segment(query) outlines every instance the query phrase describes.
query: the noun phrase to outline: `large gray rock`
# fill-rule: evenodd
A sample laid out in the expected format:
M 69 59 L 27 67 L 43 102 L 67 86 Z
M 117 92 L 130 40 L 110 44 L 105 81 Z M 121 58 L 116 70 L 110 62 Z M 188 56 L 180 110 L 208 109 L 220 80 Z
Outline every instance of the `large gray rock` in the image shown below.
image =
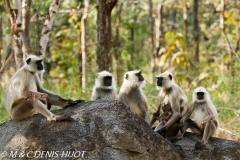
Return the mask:
M 139 116 L 133 113 L 124 105 L 121 102 L 113 100 L 101 99 L 103 100 L 92 101 L 80 104 L 77 106 L 68 108 L 64 110 L 53 111 L 56 113 L 64 113 L 71 116 L 73 120 L 69 122 L 49 122 L 41 115 L 36 115 L 24 121 L 9 121 L 0 125 L 0 156 L 5 159 L 14 158 L 24 158 L 61 159 L 59 158 L 68 159 L 80 158 L 82 157 L 92 159 L 101 159 L 105 160 L 110 159 L 118 160 L 131 159 L 154 159 L 175 160 L 180 159 L 180 155 L 174 149 L 173 145 L 154 132 L 146 122 Z
M 103 99 L 102 100 L 92 101 L 79 104 L 76 106 L 61 110 L 54 111 L 54 113 L 64 113 L 72 117 L 72 121 L 64 122 L 48 122 L 44 116 L 38 114 L 24 121 L 9 121 L 0 125 L 0 159 L 8 159 L 12 158 L 21 159 L 33 158 L 38 159 L 83 159 L 100 159 L 129 160 L 133 159 L 142 160 L 154 160 L 158 159 L 167 160 L 173 160 L 184 159 L 191 160 L 195 159 L 204 160 L 212 159 L 227 160 L 236 160 L 240 159 L 240 142 L 232 141 L 216 138 L 211 138 L 207 147 L 201 150 L 195 150 L 194 147 L 196 141 L 201 139 L 201 137 L 190 133 L 186 133 L 184 139 L 172 144 L 153 131 L 147 123 L 139 116 L 131 112 L 128 107 L 118 101 Z
M 201 140 L 203 136 L 192 134 L 194 133 L 185 133 L 184 138 L 181 140 L 177 141 L 174 145 L 177 150 L 181 155 L 182 159 L 193 160 L 240 160 L 240 142 L 218 138 L 213 137 L 209 139 L 209 143 L 204 147 L 201 149 L 196 150 L 195 148 L 195 144 L 196 142 Z

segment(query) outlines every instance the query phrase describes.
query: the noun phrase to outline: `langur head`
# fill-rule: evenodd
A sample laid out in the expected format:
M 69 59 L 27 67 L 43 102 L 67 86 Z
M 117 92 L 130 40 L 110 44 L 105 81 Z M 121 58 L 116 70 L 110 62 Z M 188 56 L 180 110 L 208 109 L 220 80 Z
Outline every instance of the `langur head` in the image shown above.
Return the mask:
M 202 103 L 207 101 L 209 101 L 207 100 L 211 98 L 210 97 L 207 91 L 204 87 L 199 87 L 197 88 L 193 91 L 192 98 L 194 103 L 195 102 Z
M 135 71 L 130 71 L 126 72 L 124 76 L 124 80 L 123 82 L 125 85 L 138 88 L 138 87 L 142 87 L 145 83 L 144 77 L 142 75 L 142 70 L 133 70 Z
M 157 86 L 162 88 L 166 88 L 167 89 L 172 87 L 174 83 L 174 80 L 172 74 L 168 71 L 166 71 L 155 78 L 157 78 Z
M 99 72 L 96 76 L 95 82 L 95 86 L 98 88 L 107 89 L 112 89 L 113 87 L 116 88 L 116 85 L 114 77 L 110 72 L 106 71 L 103 71 Z
M 42 58 L 40 58 L 34 55 L 28 55 L 25 62 L 25 67 L 28 71 L 36 73 L 34 72 L 40 72 L 44 71 L 42 61 L 43 61 Z

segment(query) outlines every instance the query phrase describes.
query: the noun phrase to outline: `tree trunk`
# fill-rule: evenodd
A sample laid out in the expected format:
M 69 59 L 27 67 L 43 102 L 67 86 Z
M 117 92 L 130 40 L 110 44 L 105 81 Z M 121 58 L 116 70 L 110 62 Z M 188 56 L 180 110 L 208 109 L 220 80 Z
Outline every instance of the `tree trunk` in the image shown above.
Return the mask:
M 50 3 L 49 11 L 46 13 L 45 18 L 44 26 L 41 32 L 40 46 L 39 47 L 38 56 L 44 57 L 43 58 L 44 60 L 46 48 L 47 46 L 50 33 L 53 23 L 54 20 L 57 12 L 58 12 L 58 9 L 60 5 L 61 0 L 53 0 L 51 4 Z M 43 73 L 43 72 L 39 74 L 40 79 L 42 79 Z
M 132 70 L 133 70 L 132 64 L 134 64 L 134 54 L 135 50 L 134 39 L 134 27 L 131 27 L 130 30 L 130 38 L 129 38 L 131 46 L 130 55 L 130 59 L 131 60 L 127 61 L 127 67 L 129 71 Z
M 112 64 L 110 49 L 111 51 L 111 12 L 113 8 L 117 2 L 117 0 L 99 0 L 97 10 L 98 8 L 97 19 L 97 52 L 96 50 L 97 58 L 97 70 L 100 71 L 105 70 L 109 70 Z
M 225 22 L 224 18 L 225 6 L 225 0 L 221 0 L 221 7 L 220 20 L 220 27 L 225 33 Z
M 149 0 L 149 27 L 150 37 L 149 41 L 150 45 L 151 59 L 151 74 L 150 83 L 153 83 L 155 75 L 156 75 L 156 71 L 158 70 L 158 66 L 157 55 L 154 51 L 154 19 L 152 13 L 153 8 L 153 4 L 152 0 Z
M 0 6 L 0 64 L 1 62 L 0 69 L 3 63 L 2 62 L 2 55 L 3 45 L 2 47 L 3 41 L 1 40 L 3 40 L 2 36 L 3 37 L 2 22 L 2 15 L 3 17 L 2 12 L 3 8 L 4 7 Z
M 80 25 L 76 25 L 78 26 L 77 30 L 78 36 L 77 34 L 78 48 L 78 62 L 79 78 L 79 86 L 82 87 L 82 50 L 81 46 L 82 48 L 81 40 L 81 18 L 82 18 L 79 14 L 77 23 L 80 23 Z M 83 1 L 84 0 L 77 0 L 79 11 L 83 12 L 82 11 L 84 6 L 82 5 Z
M 198 0 L 194 0 L 194 43 L 195 41 L 194 48 L 195 51 L 193 52 L 195 53 L 194 58 L 195 62 L 199 62 L 199 31 L 198 16 Z
M 22 47 L 23 54 L 23 58 L 25 61 L 26 55 L 31 53 L 30 36 L 30 14 L 31 4 L 31 0 L 23 0 L 22 3 L 22 22 L 23 22 L 22 26 L 23 30 L 22 37 L 23 44 Z
M 240 21 L 238 21 L 236 25 L 236 33 L 237 41 L 236 39 L 235 49 L 234 49 L 237 54 L 238 49 L 239 51 L 240 45 Z
M 188 1 L 184 0 L 183 10 L 183 14 L 184 26 L 184 35 L 186 43 L 186 46 L 188 46 L 188 36 L 187 35 L 188 25 L 187 21 L 188 15 L 187 10 L 188 12 L 187 7 L 187 2 Z
M 11 9 L 9 0 L 5 0 L 5 8 L 9 14 L 10 16 L 11 23 L 12 41 L 14 53 L 15 62 L 16 64 L 16 68 L 17 70 L 23 66 L 24 65 L 22 47 L 22 11 L 21 4 L 20 0 L 13 0 L 13 9 Z
M 118 4 L 116 7 L 116 12 L 115 29 L 116 35 L 115 37 L 113 57 L 113 67 L 114 67 L 116 83 L 119 84 L 121 84 L 121 78 L 122 80 L 121 71 L 122 71 L 121 68 L 122 68 L 121 66 L 123 63 L 121 57 L 121 51 L 120 47 L 121 47 L 119 36 L 120 32 L 121 13 L 122 12 L 123 2 L 121 2 L 119 6 Z
M 237 40 L 236 41 L 234 51 L 235 49 L 235 53 L 237 53 L 240 47 L 240 20 L 238 19 L 236 26 L 236 36 Z M 236 5 L 239 9 L 240 7 L 240 2 L 238 1 L 236 1 L 235 3 L 235 7 Z
M 155 58 L 159 58 L 162 54 L 161 55 L 160 50 L 162 46 L 161 47 L 161 42 L 162 42 L 164 38 L 163 36 L 164 32 L 163 34 L 163 28 L 162 23 L 163 25 L 162 21 L 163 23 L 163 11 L 164 1 L 160 2 L 159 2 L 157 7 L 157 11 L 156 26 L 156 49 L 155 53 L 157 57 Z M 159 72 L 161 72 L 161 69 L 158 67 Z
M 176 22 L 176 14 L 177 14 L 176 10 L 174 6 L 174 3 L 171 7 L 170 12 L 170 23 L 171 21 L 170 25 L 169 30 L 174 30 L 174 25 Z
M 82 87 L 83 91 L 85 90 L 86 86 L 86 75 L 87 77 L 86 68 L 87 53 L 86 40 L 86 21 L 88 14 L 89 5 L 89 1 L 88 0 L 84 0 L 84 13 L 82 18 L 81 19 L 81 44 L 82 48 L 81 46 L 82 52 Z

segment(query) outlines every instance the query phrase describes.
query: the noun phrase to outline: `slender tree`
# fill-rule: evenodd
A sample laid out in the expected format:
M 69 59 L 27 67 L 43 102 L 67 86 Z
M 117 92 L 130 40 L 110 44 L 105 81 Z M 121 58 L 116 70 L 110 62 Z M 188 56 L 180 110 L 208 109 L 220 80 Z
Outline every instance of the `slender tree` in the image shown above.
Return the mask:
M 174 30 L 175 28 L 176 18 L 177 12 L 175 7 L 175 3 L 171 6 L 170 13 L 170 23 L 171 21 L 169 28 L 169 30 Z
M 86 39 L 86 20 L 88 15 L 89 5 L 89 0 L 84 0 L 84 11 L 83 15 L 81 19 L 81 44 L 82 48 L 81 46 L 82 52 L 82 84 L 83 92 L 86 87 L 86 79 L 87 75 L 86 70 L 87 52 Z
M 225 22 L 224 18 L 225 8 L 225 0 L 221 0 L 221 6 L 220 19 L 220 27 L 223 31 L 224 33 L 225 31 Z
M 149 0 L 149 29 L 150 37 L 149 42 L 150 46 L 151 58 L 151 76 L 150 83 L 153 83 L 154 77 L 155 76 L 158 69 L 158 66 L 157 55 L 154 51 L 154 24 L 154 20 L 152 11 L 153 9 L 153 4 L 152 0 Z
M 80 14 L 78 15 L 77 24 L 78 22 L 77 26 L 78 26 L 77 30 L 77 34 L 78 48 L 78 61 L 79 77 L 79 85 L 82 86 L 82 51 L 81 36 L 81 24 L 82 14 Z M 83 1 L 84 0 L 77 0 L 78 5 L 77 8 L 79 11 L 80 9 L 80 13 L 82 11 L 84 6 L 82 5 Z
M 23 32 L 22 25 L 22 12 L 21 1 L 19 0 L 13 0 L 13 8 L 11 8 L 9 0 L 4 0 L 5 8 L 9 14 L 10 15 L 11 25 L 12 41 L 14 53 L 14 55 L 16 66 L 17 69 L 21 68 L 24 65 L 22 47 L 22 30 Z
M 183 4 L 184 2 L 183 7 L 183 14 L 184 28 L 184 32 L 185 40 L 188 47 L 188 36 L 187 35 L 188 25 L 187 21 L 188 15 L 187 10 L 188 12 L 187 5 L 187 1 L 185 0 L 184 0 Z
M 198 0 L 194 0 L 194 9 L 193 7 L 194 11 L 193 10 L 194 14 L 194 51 L 195 49 L 194 54 L 195 52 L 194 58 L 195 62 L 199 62 L 199 29 L 198 14 Z
M 22 50 L 24 55 L 22 56 L 25 57 L 26 57 L 26 54 L 30 54 L 31 53 L 30 36 L 30 16 L 31 2 L 32 4 L 31 0 L 22 0 L 22 39 L 23 43 Z
M 113 61 L 114 62 L 113 65 L 115 73 L 116 80 L 117 84 L 121 84 L 121 78 L 122 80 L 121 73 L 121 68 L 122 62 L 121 55 L 121 51 L 120 46 L 121 48 L 120 37 L 120 30 L 121 18 L 121 14 L 124 2 L 122 1 L 117 5 L 116 6 L 116 11 L 115 28 L 116 35 L 115 38 L 114 46 Z
M 2 15 L 3 17 L 2 13 L 2 9 L 3 9 L 1 5 L 0 7 L 0 62 L 2 65 L 2 53 L 3 45 L 1 44 L 3 44 L 2 40 L 4 39 L 2 39 L 3 35 L 2 24 Z M 0 66 L 1 68 L 1 64 Z
M 96 52 L 97 56 L 97 70 L 100 71 L 105 70 L 109 70 L 112 65 L 111 53 L 110 53 L 112 45 L 111 42 L 111 14 L 112 10 L 116 4 L 117 2 L 117 0 L 98 0 L 97 11 L 98 9 L 97 18 L 97 48 Z
M 157 6 L 156 24 L 156 45 L 155 54 L 157 57 L 155 58 L 159 58 L 162 54 L 161 55 L 160 50 L 162 46 L 161 42 L 162 42 L 164 38 L 163 35 L 163 14 L 164 0 L 160 2 L 159 2 Z M 162 72 L 159 70 L 162 70 L 158 67 L 159 72 Z
M 11 22 L 11 28 L 13 47 L 14 55 L 17 69 L 21 68 L 24 64 L 24 61 L 25 55 L 30 53 L 31 51 L 29 32 L 30 28 L 30 16 L 31 0 L 23 0 L 21 5 L 21 0 L 12 0 L 13 5 L 13 9 L 10 4 L 10 0 L 5 0 L 4 2 L 6 11 L 9 13 Z M 45 53 L 48 41 L 49 36 L 53 22 L 54 19 L 58 10 L 60 2 L 60 0 L 53 0 L 49 8 L 49 10 L 46 14 L 44 25 L 41 33 L 41 37 L 40 41 L 39 50 L 37 54 L 43 56 L 41 57 L 45 57 Z M 40 76 L 40 78 L 42 78 L 42 74 L 38 76 Z
M 45 16 L 44 26 L 43 27 L 41 33 L 40 44 L 39 48 L 38 55 L 40 55 L 44 58 L 45 57 L 45 53 L 47 46 L 50 33 L 53 23 L 54 20 L 58 11 L 60 4 L 61 0 L 53 0 L 51 4 L 50 5 L 49 9 Z M 40 75 L 40 79 L 42 79 L 43 73 L 43 71 Z

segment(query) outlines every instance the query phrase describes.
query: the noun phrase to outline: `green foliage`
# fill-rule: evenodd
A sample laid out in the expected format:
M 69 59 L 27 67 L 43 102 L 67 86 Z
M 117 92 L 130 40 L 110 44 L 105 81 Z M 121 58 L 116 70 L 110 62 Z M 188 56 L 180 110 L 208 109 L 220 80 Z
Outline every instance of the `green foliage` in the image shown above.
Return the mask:
M 9 117 L 7 112 L 5 108 L 5 103 L 4 99 L 5 95 L 4 96 L 5 90 L 0 87 L 0 124 L 10 119 L 10 117 Z

